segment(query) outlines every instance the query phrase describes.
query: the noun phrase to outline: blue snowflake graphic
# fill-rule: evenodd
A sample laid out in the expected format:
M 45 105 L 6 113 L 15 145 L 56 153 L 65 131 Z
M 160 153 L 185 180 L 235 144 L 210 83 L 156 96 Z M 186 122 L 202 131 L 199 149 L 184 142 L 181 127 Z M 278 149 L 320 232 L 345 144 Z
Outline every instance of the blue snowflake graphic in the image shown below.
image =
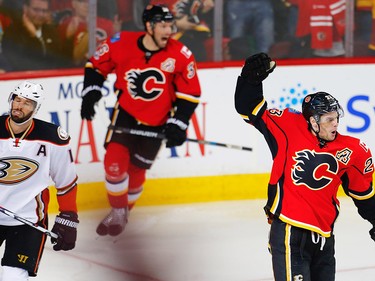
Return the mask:
M 289 108 L 287 107 L 292 108 L 300 110 L 303 99 L 307 94 L 315 92 L 316 88 L 314 86 L 312 89 L 308 89 L 299 83 L 297 83 L 297 85 L 293 87 L 293 86 L 289 88 L 283 88 L 282 91 L 283 94 L 280 97 L 269 100 L 270 108 L 276 108 L 280 109 Z

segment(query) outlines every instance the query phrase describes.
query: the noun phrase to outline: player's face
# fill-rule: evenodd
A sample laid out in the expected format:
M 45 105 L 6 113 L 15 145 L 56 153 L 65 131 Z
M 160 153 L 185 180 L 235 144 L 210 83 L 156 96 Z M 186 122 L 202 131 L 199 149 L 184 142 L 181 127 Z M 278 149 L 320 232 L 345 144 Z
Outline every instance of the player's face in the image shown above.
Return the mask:
M 320 123 L 319 121 L 320 128 L 319 137 L 324 140 L 328 141 L 332 141 L 335 139 L 339 122 L 338 113 L 334 111 L 335 112 L 330 112 L 322 115 L 320 118 Z
M 35 109 L 35 102 L 29 99 L 24 98 L 17 96 L 16 95 L 12 102 L 11 107 L 11 118 L 14 122 L 19 123 L 20 123 L 24 122 L 30 118 L 33 113 Z
M 160 49 L 166 47 L 168 41 L 171 36 L 172 35 L 175 28 L 174 25 L 175 25 L 174 22 L 159 22 L 155 23 L 153 31 L 154 33 L 154 39 Z

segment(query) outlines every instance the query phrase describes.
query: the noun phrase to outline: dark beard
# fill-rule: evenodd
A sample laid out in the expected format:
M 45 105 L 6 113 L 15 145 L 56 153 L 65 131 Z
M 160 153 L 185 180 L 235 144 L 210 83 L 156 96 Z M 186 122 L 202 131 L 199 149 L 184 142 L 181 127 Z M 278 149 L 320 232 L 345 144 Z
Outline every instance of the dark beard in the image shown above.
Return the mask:
M 20 118 L 11 114 L 11 117 L 12 121 L 13 121 L 18 124 L 20 124 L 28 120 L 30 120 L 28 119 L 32 116 L 33 112 L 30 112 L 30 113 L 26 115 L 22 118 Z

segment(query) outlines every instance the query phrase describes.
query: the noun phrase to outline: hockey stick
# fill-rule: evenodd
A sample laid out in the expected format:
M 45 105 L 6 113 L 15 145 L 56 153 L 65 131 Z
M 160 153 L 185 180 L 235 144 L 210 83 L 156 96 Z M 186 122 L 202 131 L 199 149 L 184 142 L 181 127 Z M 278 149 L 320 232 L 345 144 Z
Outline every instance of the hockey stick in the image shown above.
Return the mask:
M 38 230 L 51 237 L 57 239 L 58 237 L 58 235 L 40 226 L 35 224 L 28 220 L 24 218 L 19 216 L 13 212 L 1 206 L 0 207 L 0 212 L 13 218 L 33 228 Z
M 141 136 L 160 139 L 166 139 L 165 134 L 157 132 L 140 130 L 127 128 L 112 126 L 114 125 L 110 125 L 108 128 L 113 130 L 114 132 L 118 133 L 122 133 Z M 187 138 L 186 140 L 191 142 L 195 142 L 201 144 L 211 145 L 218 146 L 235 149 L 250 151 L 252 151 L 252 149 L 253 148 L 236 145 L 221 143 L 212 141 L 195 139 Z

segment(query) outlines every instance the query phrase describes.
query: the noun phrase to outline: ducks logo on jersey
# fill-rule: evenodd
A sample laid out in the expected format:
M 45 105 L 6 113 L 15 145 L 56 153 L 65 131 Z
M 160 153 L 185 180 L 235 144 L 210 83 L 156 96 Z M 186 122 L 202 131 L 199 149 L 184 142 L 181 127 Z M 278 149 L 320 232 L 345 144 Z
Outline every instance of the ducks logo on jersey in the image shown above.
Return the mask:
M 39 163 L 33 160 L 23 157 L 15 157 L 13 158 L 0 158 L 0 184 L 9 185 L 16 184 L 26 180 L 36 173 L 39 167 Z

